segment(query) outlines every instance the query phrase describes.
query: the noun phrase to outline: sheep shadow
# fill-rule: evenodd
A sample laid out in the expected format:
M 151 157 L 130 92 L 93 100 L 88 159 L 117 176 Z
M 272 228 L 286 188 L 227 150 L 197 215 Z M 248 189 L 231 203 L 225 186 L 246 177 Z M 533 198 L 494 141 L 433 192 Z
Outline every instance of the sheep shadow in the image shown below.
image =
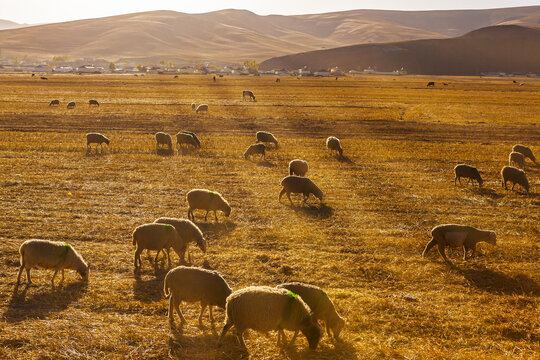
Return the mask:
M 475 269 L 457 270 L 469 283 L 477 288 L 493 294 L 504 294 L 511 295 L 516 294 L 533 296 L 537 297 L 540 296 L 540 286 L 531 278 L 523 274 L 519 274 L 513 277 L 511 277 L 503 273 L 482 267 L 483 268 Z
M 485 188 L 481 187 L 483 188 L 471 188 L 470 191 L 475 194 L 488 197 L 495 200 L 500 199 L 504 197 L 504 195 L 498 193 L 494 190 L 489 188 Z
M 180 359 L 206 359 L 210 358 L 219 359 L 234 359 L 247 358 L 249 355 L 242 349 L 238 346 L 229 346 L 229 339 L 233 340 L 231 336 L 226 336 L 223 346 L 218 346 L 217 342 L 220 328 L 213 328 L 209 334 L 207 329 L 203 334 L 197 333 L 193 335 L 186 335 L 186 332 L 180 328 L 171 328 L 171 336 L 169 337 L 168 346 L 169 353 L 172 357 Z M 210 349 L 202 353 L 201 349 Z
M 293 206 L 293 210 L 296 212 L 302 213 L 309 216 L 314 217 L 325 219 L 332 217 L 334 213 L 334 209 L 322 203 L 318 206 L 313 205 L 301 206 Z
M 16 285 L 9 301 L 7 305 L 7 309 L 2 316 L 9 322 L 19 322 L 31 318 L 46 319 L 50 314 L 66 310 L 71 303 L 75 302 L 85 294 L 89 283 L 85 281 L 78 281 L 61 286 L 57 285 L 53 290 L 48 283 L 41 286 L 44 290 L 28 296 L 28 290 L 37 286 L 25 284 L 24 286 Z
M 202 230 L 205 235 L 208 234 L 212 235 L 212 237 L 218 237 L 229 233 L 235 230 L 237 226 L 235 223 L 229 221 L 225 222 L 220 222 L 216 223 L 212 222 L 196 222 L 196 225 Z
M 134 280 L 133 287 L 134 299 L 147 303 L 155 302 L 161 300 L 163 297 L 163 284 L 164 278 L 169 269 L 166 267 L 155 267 L 153 277 L 147 280 L 143 279 L 142 275 L 140 271 L 136 271 L 134 274 Z M 174 268 L 174 263 L 170 265 Z
M 354 161 L 348 157 L 346 156 L 341 156 L 337 157 L 338 158 L 336 159 L 340 162 L 348 164 L 354 164 Z
M 156 150 L 156 154 L 160 156 L 170 156 L 174 155 L 174 149 L 159 148 Z
M 357 357 L 356 349 L 349 342 L 345 342 L 341 340 L 333 341 L 329 347 L 326 342 L 323 342 L 324 338 L 323 338 L 317 349 L 313 351 L 307 348 L 304 350 L 298 351 L 298 346 L 288 347 L 284 347 L 282 350 L 288 359 L 325 359 L 329 358 L 346 359 L 356 359 Z
M 272 163 L 265 159 L 264 161 L 258 162 L 255 164 L 258 166 L 270 168 L 276 167 L 277 165 L 273 163 Z

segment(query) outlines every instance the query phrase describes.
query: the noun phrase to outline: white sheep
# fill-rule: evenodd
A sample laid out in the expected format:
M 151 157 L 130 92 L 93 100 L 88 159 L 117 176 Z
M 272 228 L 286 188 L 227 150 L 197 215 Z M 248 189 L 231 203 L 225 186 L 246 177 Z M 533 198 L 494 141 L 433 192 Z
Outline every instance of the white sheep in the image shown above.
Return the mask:
M 535 163 L 536 163 L 536 160 L 534 155 L 533 154 L 532 150 L 528 147 L 520 144 L 517 144 L 513 146 L 512 151 L 521 153 L 522 154 L 526 157 L 528 158 Z
M 515 185 L 518 184 L 522 186 L 529 194 L 529 184 L 528 180 L 524 171 L 517 168 L 512 167 L 508 166 L 504 166 L 501 171 L 502 183 L 502 187 L 507 188 L 507 182 L 509 181 L 513 183 L 512 190 L 514 190 Z
M 333 303 L 325 292 L 320 288 L 314 285 L 297 282 L 292 282 L 278 285 L 277 288 L 282 288 L 287 289 L 299 295 L 302 299 L 310 308 L 315 318 L 315 319 L 324 321 L 328 336 L 332 336 L 329 330 L 331 330 L 335 339 L 337 339 L 345 324 L 345 320 L 336 311 Z
M 196 109 L 196 113 L 203 112 L 208 112 L 208 105 L 206 104 L 202 104 L 198 105 Z
M 103 148 L 102 145 L 103 143 L 107 144 L 108 147 L 110 143 L 110 141 L 108 138 L 103 135 L 99 133 L 88 133 L 87 135 L 86 133 L 87 143 L 87 152 L 91 152 L 91 144 L 93 143 L 97 144 L 96 147 L 96 154 L 97 152 L 97 146 L 99 145 L 101 148 L 101 152 L 103 152 Z
M 308 164 L 306 161 L 299 159 L 295 159 L 289 162 L 289 174 L 291 175 L 304 176 L 308 171 Z
M 195 140 L 194 136 L 188 133 L 182 132 L 180 132 L 176 134 L 177 143 L 177 147 L 180 146 L 180 147 L 184 144 L 187 146 L 191 145 L 195 148 L 200 147 L 199 143 Z
M 165 298 L 169 300 L 169 306 L 168 315 L 170 322 L 174 322 L 174 309 L 176 311 L 181 320 L 182 326 L 186 321 L 180 308 L 181 301 L 192 302 L 200 301 L 201 305 L 201 311 L 199 317 L 199 323 L 201 327 L 203 314 L 207 306 L 209 307 L 210 320 L 214 326 L 214 320 L 211 307 L 216 306 L 225 309 L 227 297 L 233 292 L 224 279 L 218 272 L 199 268 L 180 266 L 169 271 L 165 277 L 163 290 Z
M 278 330 L 278 344 L 285 341 L 284 329 L 292 331 L 300 331 L 306 336 L 310 349 L 316 349 L 321 336 L 321 329 L 317 322 L 311 314 L 308 306 L 298 295 L 286 289 L 281 289 L 264 286 L 252 286 L 234 292 L 227 298 L 226 309 L 226 320 L 218 342 L 219 345 L 227 332 L 234 325 L 237 338 L 243 348 L 247 350 L 243 338 L 243 334 L 247 329 L 251 329 L 262 332 L 266 332 L 274 330 Z M 289 345 L 293 345 L 294 337 Z
M 246 160 L 251 156 L 258 154 L 261 155 L 261 159 L 265 159 L 265 154 L 266 146 L 263 144 L 251 144 L 247 149 L 243 155 Z
M 445 224 L 434 227 L 431 232 L 432 239 L 426 246 L 422 254 L 423 258 L 429 250 L 436 245 L 440 254 L 446 262 L 450 263 L 445 253 L 445 247 L 463 247 L 464 252 L 463 259 L 466 260 L 467 250 L 472 249 L 472 257 L 475 254 L 477 242 L 484 241 L 496 246 L 496 232 L 485 230 L 480 230 L 470 226 L 451 224 Z
M 286 193 L 292 205 L 293 204 L 290 195 L 292 193 L 301 193 L 305 196 L 303 202 L 305 203 L 309 197 L 311 193 L 321 201 L 323 200 L 323 194 L 322 190 L 313 183 L 309 178 L 291 175 L 282 179 L 281 184 L 283 187 L 279 195 L 278 201 L 282 200 L 281 199 L 282 195 Z
M 169 151 L 172 151 L 172 138 L 169 133 L 159 132 L 155 134 L 155 136 L 157 149 L 159 150 L 162 145 L 166 145 Z
M 343 151 L 340 141 L 337 137 L 331 136 L 329 137 L 328 137 L 326 141 L 326 145 L 332 155 L 333 150 L 334 151 L 338 151 L 341 157 L 342 155 L 343 157 Z
M 454 167 L 455 177 L 455 187 L 456 185 L 456 181 L 459 181 L 461 186 L 461 178 L 468 178 L 471 183 L 473 183 L 473 179 L 477 181 L 479 185 L 479 187 L 481 187 L 483 183 L 483 181 L 476 167 L 464 164 L 459 164 Z
M 218 222 L 216 211 L 218 210 L 222 211 L 227 218 L 231 212 L 231 208 L 227 201 L 223 197 L 222 195 L 216 192 L 205 189 L 193 189 L 187 193 L 186 198 L 189 206 L 188 209 L 188 218 L 194 221 L 194 217 L 193 210 L 199 209 L 206 210 L 205 221 L 207 221 L 207 216 L 210 211 L 213 211 L 215 216 L 215 221 Z
M 275 136 L 271 133 L 263 131 L 258 131 L 256 134 L 256 142 L 259 143 L 259 142 L 266 143 L 273 143 L 277 149 L 278 147 L 278 142 Z
M 86 282 L 88 279 L 89 271 L 89 267 L 80 254 L 70 245 L 63 242 L 55 242 L 46 240 L 32 239 L 24 242 L 19 249 L 21 263 L 17 279 L 17 284 L 20 284 L 21 273 L 26 269 L 27 283 L 31 284 L 30 270 L 35 267 L 40 267 L 46 269 L 55 269 L 51 282 L 54 289 L 54 280 L 59 270 L 61 270 L 62 276 L 61 284 L 64 280 L 64 269 L 75 269 Z
M 513 151 L 509 155 L 509 166 L 517 165 L 519 168 L 523 169 L 524 167 L 525 158 L 523 154 L 522 153 Z
M 166 252 L 168 261 L 168 266 L 171 267 L 170 252 L 171 246 L 180 258 L 185 251 L 185 249 L 182 245 L 176 230 L 174 226 L 168 224 L 154 223 L 139 225 L 134 231 L 132 235 L 133 239 L 133 244 L 136 248 L 134 259 L 134 266 L 136 270 L 142 266 L 142 263 L 140 255 L 144 249 L 151 250 L 157 250 L 157 253 L 153 263 L 157 263 L 158 256 L 163 249 Z
M 187 250 L 189 262 L 191 263 L 191 257 L 188 249 L 189 243 L 195 243 L 205 255 L 207 242 L 198 226 L 191 221 L 187 219 L 183 219 L 166 217 L 160 217 L 153 222 L 157 223 L 168 224 L 174 226 L 176 230 L 180 240 L 180 245 L 182 252 L 180 255 L 182 263 L 185 263 L 185 253 Z

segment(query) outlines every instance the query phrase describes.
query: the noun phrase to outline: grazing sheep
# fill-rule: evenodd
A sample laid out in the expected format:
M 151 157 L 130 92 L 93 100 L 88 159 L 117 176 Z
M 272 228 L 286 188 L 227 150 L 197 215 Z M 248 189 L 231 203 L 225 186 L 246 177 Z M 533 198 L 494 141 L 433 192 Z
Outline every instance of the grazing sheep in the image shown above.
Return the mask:
M 48 78 L 46 77 L 42 77 L 44 76 L 40 77 L 40 79 L 44 80 L 48 80 Z
M 276 83 L 280 83 L 280 78 L 276 78 Z
M 475 167 L 464 164 L 460 164 L 455 166 L 454 170 L 455 174 L 455 187 L 456 185 L 456 181 L 459 181 L 461 186 L 461 178 L 468 178 L 472 183 L 475 179 L 478 183 L 480 188 L 482 186 L 483 182 L 483 181 L 478 171 Z
M 171 136 L 167 133 L 161 132 L 155 133 L 155 137 L 157 145 L 157 149 L 159 150 L 161 146 L 162 145 L 166 145 L 169 151 L 172 151 L 172 140 Z
M 289 164 L 289 175 L 305 176 L 308 170 L 308 164 L 306 161 L 298 159 L 293 159 Z
M 277 149 L 278 146 L 278 142 L 274 135 L 271 133 L 263 131 L 258 131 L 256 134 L 256 142 L 259 143 L 259 142 L 266 143 L 273 143 Z
M 466 260 L 467 251 L 472 248 L 472 253 L 471 257 L 475 256 L 477 242 L 484 241 L 496 246 L 496 232 L 485 230 L 480 230 L 470 226 L 451 224 L 445 224 L 434 227 L 431 232 L 433 238 L 426 246 L 422 254 L 423 258 L 429 250 L 436 245 L 438 246 L 438 251 L 446 262 L 450 263 L 445 253 L 445 247 L 463 247 L 464 253 L 463 260 Z
M 200 104 L 196 109 L 196 113 L 203 112 L 208 112 L 208 105 L 206 104 Z
M 323 200 L 323 194 L 322 190 L 315 185 L 309 178 L 291 175 L 282 179 L 281 184 L 283 187 L 279 195 L 278 201 L 282 200 L 281 199 L 282 195 L 286 193 L 292 205 L 293 205 L 290 195 L 292 193 L 302 193 L 304 197 L 303 203 L 305 203 L 309 197 L 311 193 L 321 201 Z
M 226 320 L 218 342 L 219 345 L 227 332 L 233 325 L 240 345 L 247 351 L 243 338 L 243 333 L 248 329 L 264 332 L 278 330 L 278 346 L 282 340 L 285 344 L 284 329 L 292 331 L 300 331 L 306 336 L 310 349 L 316 349 L 322 333 L 320 326 L 311 314 L 308 306 L 298 295 L 286 289 L 281 289 L 264 286 L 252 286 L 234 292 L 227 298 L 226 309 Z M 294 336 L 289 345 L 294 343 Z
M 251 156 L 258 154 L 260 154 L 262 159 L 266 160 L 265 159 L 265 152 L 266 146 L 263 144 L 256 143 L 258 144 L 253 144 L 249 146 L 243 155 L 246 160 Z
M 428 81 L 427 87 L 434 87 L 435 86 L 435 82 L 431 81 L 429 83 Z
M 49 108 L 51 106 L 58 106 L 60 104 L 59 100 L 55 99 L 56 100 L 52 100 L 49 104 Z
M 328 137 L 326 141 L 326 145 L 332 155 L 333 150 L 334 151 L 338 151 L 341 157 L 342 155 L 343 157 L 343 151 L 341 146 L 340 141 L 337 137 L 331 136 L 329 137 Z
M 196 103 L 192 103 L 191 106 L 192 110 L 195 110 L 197 106 Z
M 515 185 L 518 184 L 522 186 L 529 194 L 529 183 L 527 178 L 525 172 L 515 167 L 506 166 L 501 169 L 502 185 L 507 190 L 507 182 L 510 181 L 513 185 L 511 190 L 514 190 Z
M 69 102 L 67 105 L 67 109 L 71 109 L 75 108 L 76 104 L 75 102 Z
M 309 306 L 316 320 L 320 320 L 324 321 L 327 333 L 329 337 L 332 336 L 330 330 L 331 330 L 335 339 L 337 339 L 345 324 L 345 320 L 336 311 L 333 303 L 325 292 L 320 288 L 314 285 L 297 282 L 292 282 L 278 285 L 277 288 L 285 288 L 300 296 L 305 303 Z
M 133 231 L 133 244 L 136 248 L 134 260 L 134 266 L 136 270 L 142 266 L 142 263 L 140 255 L 144 249 L 151 250 L 158 250 L 154 262 L 156 263 L 160 253 L 164 248 L 167 255 L 168 262 L 168 266 L 171 267 L 170 253 L 169 253 L 171 246 L 180 258 L 185 250 L 179 239 L 178 234 L 174 226 L 168 224 L 154 223 L 140 225 Z
M 199 148 L 201 147 L 201 143 L 199 139 L 195 133 L 189 131 L 185 131 L 183 130 L 179 132 L 191 135 L 197 144 L 198 149 Z
M 185 263 L 185 252 L 188 251 L 188 259 L 191 264 L 191 257 L 189 253 L 188 247 L 189 243 L 196 243 L 203 253 L 206 253 L 206 248 L 207 242 L 198 226 L 191 221 L 187 219 L 183 219 L 164 217 L 160 217 L 153 222 L 157 223 L 168 224 L 174 226 L 176 230 L 179 237 L 180 243 L 180 247 L 182 250 L 180 256 L 182 263 Z
M 202 321 L 202 317 L 207 306 L 209 307 L 210 320 L 214 327 L 214 320 L 211 307 L 216 306 L 225 309 L 227 297 L 232 293 L 232 290 L 224 279 L 218 272 L 205 269 L 191 267 L 179 266 L 169 271 L 165 277 L 163 290 L 165 298 L 169 300 L 169 305 L 168 316 L 171 323 L 174 322 L 174 308 L 181 320 L 182 326 L 186 321 L 180 308 L 181 301 L 192 302 L 200 301 L 201 305 L 201 310 L 198 321 L 201 327 L 203 326 Z
M 242 95 L 242 96 L 244 102 L 247 96 L 248 97 L 250 101 L 256 101 L 255 97 L 253 92 L 249 90 L 243 90 Z
M 533 154 L 532 150 L 528 147 L 527 147 L 523 145 L 517 144 L 513 146 L 512 151 L 521 153 L 522 154 L 526 157 L 528 158 L 535 163 L 536 163 L 536 160 L 534 155 Z
M 517 165 L 519 168 L 523 169 L 524 167 L 525 158 L 523 154 L 522 153 L 513 151 L 509 155 L 509 166 Z
M 89 106 L 93 106 L 91 105 L 97 106 L 99 107 L 100 105 L 98 101 L 96 100 L 91 100 L 93 99 L 89 100 Z
M 103 152 L 103 148 L 101 144 L 106 143 L 108 147 L 110 143 L 110 141 L 108 138 L 103 135 L 99 133 L 88 133 L 87 135 L 86 133 L 87 143 L 87 152 L 91 152 L 91 144 L 93 143 L 97 144 L 96 147 L 96 154 L 97 152 L 97 146 L 99 145 L 101 148 L 101 152 Z
M 227 201 L 219 193 L 205 189 L 193 189 L 187 193 L 186 197 L 189 205 L 188 210 L 188 218 L 194 221 L 194 217 L 193 210 L 199 209 L 206 210 L 205 221 L 207 221 L 207 216 L 210 211 L 213 211 L 215 216 L 215 221 L 218 222 L 216 211 L 218 210 L 222 211 L 227 218 L 231 212 L 231 208 Z
M 23 269 L 26 269 L 27 283 L 31 284 L 30 270 L 35 267 L 40 267 L 46 269 L 54 269 L 55 271 L 51 281 L 52 286 L 54 289 L 54 280 L 59 270 L 61 270 L 62 276 L 61 284 L 64 280 L 64 269 L 71 269 L 76 270 L 85 281 L 88 281 L 89 267 L 80 254 L 70 245 L 63 242 L 55 242 L 46 240 L 33 239 L 25 241 L 21 246 L 19 250 L 21 263 L 17 279 L 17 284 L 20 284 L 20 280 Z
M 177 147 L 180 146 L 181 148 L 184 143 L 187 146 L 191 145 L 195 148 L 200 147 L 200 143 L 196 141 L 194 136 L 189 133 L 183 132 L 178 132 L 176 135 L 177 143 Z

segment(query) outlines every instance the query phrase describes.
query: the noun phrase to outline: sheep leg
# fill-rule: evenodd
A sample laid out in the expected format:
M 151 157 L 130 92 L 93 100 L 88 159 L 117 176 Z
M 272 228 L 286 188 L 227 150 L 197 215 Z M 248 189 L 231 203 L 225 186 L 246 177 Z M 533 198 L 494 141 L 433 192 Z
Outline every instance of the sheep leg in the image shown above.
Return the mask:
M 438 244 L 438 250 L 441 255 L 446 263 L 451 263 L 448 259 L 445 253 L 445 246 L 441 244 Z
M 280 202 L 281 198 L 283 195 L 284 194 L 286 193 L 286 190 L 283 188 L 280 193 L 278 198 L 278 202 Z
M 217 224 L 218 220 L 216 210 L 214 210 L 215 221 Z
M 472 258 L 475 256 L 476 250 L 476 245 L 475 243 L 472 247 L 471 259 Z
M 134 260 L 134 266 L 136 270 L 138 268 L 138 264 L 142 265 L 142 261 L 140 257 L 142 250 L 139 250 L 139 248 L 137 248 L 135 253 Z
M 171 265 L 170 252 L 170 249 L 166 249 L 166 251 L 168 262 L 168 266 L 170 269 Z
M 332 336 L 330 331 L 330 327 L 329 327 L 328 323 L 325 322 L 325 326 L 328 337 L 331 337 Z
M 242 348 L 247 351 L 247 348 L 244 341 L 243 336 L 243 332 L 241 332 L 237 331 L 236 335 L 239 343 Z
M 233 324 L 227 321 L 227 322 L 224 326 L 221 333 L 219 338 L 218 340 L 218 344 L 219 346 L 222 342 L 222 340 L 225 335 L 229 329 L 233 326 Z
M 162 250 L 163 249 L 159 249 L 157 252 L 156 257 L 155 255 L 154 263 L 157 264 L 157 260 L 159 255 Z
M 20 279 L 23 271 L 25 267 L 24 268 L 24 264 L 23 263 L 20 267 L 18 274 L 17 280 L 17 284 L 20 284 Z
M 465 245 L 463 245 L 463 260 L 466 261 L 467 257 L 467 255 L 468 247 Z
M 213 316 L 212 305 L 209 305 L 209 317 L 211 321 L 213 327 L 214 327 L 214 323 L 215 321 Z
M 175 300 L 175 304 L 174 305 L 176 309 L 177 313 L 179 316 L 181 320 L 181 321 L 182 326 L 185 322 L 186 324 L 186 319 L 185 319 L 183 314 L 180 308 L 180 306 L 181 300 Z
M 425 257 L 426 253 L 433 247 L 437 244 L 437 240 L 434 238 L 432 238 L 432 239 L 426 246 L 422 254 L 422 257 Z
M 52 285 L 53 289 L 54 287 L 54 280 L 59 270 L 60 269 L 56 268 L 51 281 Z
M 27 284 L 32 284 L 32 282 L 30 276 L 30 268 L 26 268 L 27 278 Z
M 294 343 L 298 334 L 298 330 L 296 331 L 295 332 L 289 344 L 288 345 L 289 347 L 293 346 Z
M 207 306 L 207 304 L 202 301 L 201 302 L 201 311 L 198 319 L 200 327 L 203 327 L 202 318 L 205 310 Z
M 209 211 L 208 209 L 205 215 L 205 221 L 207 221 L 207 216 L 209 212 Z
M 64 269 L 62 268 L 61 272 L 62 276 L 60 284 L 63 284 L 64 280 Z
M 513 185 L 511 189 L 513 191 L 516 184 L 517 183 L 513 183 Z
M 283 330 L 284 329 L 279 329 L 278 332 L 277 342 L 277 346 L 280 346 L 280 344 L 284 344 L 285 345 L 287 343 L 286 336 Z
M 193 220 L 194 220 L 193 213 L 191 209 L 192 208 L 188 208 L 188 219 Z
M 174 300 L 173 301 L 174 297 L 175 296 L 171 296 L 169 299 L 169 305 L 168 314 L 169 320 L 171 323 L 174 322 L 174 310 L 173 306 Z
M 290 196 L 290 194 L 291 193 L 287 192 L 287 196 L 291 204 L 292 207 L 294 205 Z

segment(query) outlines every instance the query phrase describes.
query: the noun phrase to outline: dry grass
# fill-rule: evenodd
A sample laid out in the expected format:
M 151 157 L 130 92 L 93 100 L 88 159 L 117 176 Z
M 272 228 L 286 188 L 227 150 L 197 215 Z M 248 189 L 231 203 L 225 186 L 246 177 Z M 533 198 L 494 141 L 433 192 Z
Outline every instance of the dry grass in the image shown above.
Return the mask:
M 427 77 L 370 77 L 350 79 L 283 79 L 279 85 L 266 78 L 220 78 L 216 84 L 206 77 L 51 76 L 47 82 L 24 76 L 0 76 L 0 326 L 0 358 L 42 359 L 131 358 L 231 359 L 241 356 L 230 335 L 222 348 L 216 348 L 217 330 L 197 327 L 198 304 L 183 304 L 188 323 L 182 331 L 169 328 L 161 289 L 166 262 L 154 269 L 145 257 L 141 276 L 133 275 L 133 249 L 130 238 L 133 227 L 161 216 L 186 217 L 185 193 L 194 187 L 206 187 L 221 192 L 234 207 L 229 219 L 220 214 L 219 224 L 197 220 L 209 240 L 208 262 L 224 275 L 233 288 L 298 280 L 321 285 L 335 301 L 338 311 L 348 319 L 342 342 L 334 343 L 325 336 L 316 352 L 308 351 L 306 340 L 300 336 L 295 350 L 275 347 L 275 333 L 268 337 L 250 331 L 245 340 L 255 359 L 381 359 L 452 359 L 538 358 L 540 336 L 538 302 L 540 294 L 539 247 L 540 168 L 527 163 L 526 170 L 533 188 L 530 196 L 502 190 L 498 174 L 515 142 L 530 144 L 540 153 L 538 121 L 540 81 L 527 80 L 522 88 L 504 79 L 436 78 L 437 89 L 426 89 Z M 52 291 L 49 284 L 52 271 L 33 270 L 34 286 L 15 288 L 19 244 L 33 237 L 69 241 L 91 264 L 90 282 L 84 286 L 74 272 L 68 271 L 65 286 Z M 449 253 L 456 267 L 447 267 L 434 249 L 425 260 L 420 256 L 432 226 L 445 222 L 463 223 L 498 231 L 499 246 L 481 245 L 482 255 L 463 263 L 460 250 Z M 308 174 L 327 194 L 323 206 L 313 199 L 304 207 L 277 201 L 280 179 L 287 174 L 287 162 L 294 158 L 304 158 L 311 164 Z M 152 133 L 164 130 L 171 133 L 188 128 L 200 134 L 202 149 L 175 156 L 156 156 Z M 254 139 L 255 130 L 274 131 L 281 143 L 280 150 L 268 152 L 266 162 L 246 162 L 240 155 Z M 485 188 L 454 187 L 452 168 L 461 161 L 477 166 L 485 179 Z M 101 131 L 113 140 L 104 155 L 85 155 L 84 132 Z M 324 139 L 330 134 L 341 138 L 346 158 L 341 161 L 325 152 Z M 210 114 L 197 117 L 190 109 L 191 101 L 210 103 Z M 241 89 L 252 89 L 259 102 L 243 104 L 240 100 Z M 73 99 L 79 103 L 74 111 L 65 110 L 65 104 Z M 58 97 L 62 106 L 49 109 L 48 102 Z M 101 102 L 100 108 L 88 107 L 87 101 L 92 98 Z M 202 263 L 201 253 L 196 251 L 195 265 Z M 224 312 L 217 311 L 220 323 Z

